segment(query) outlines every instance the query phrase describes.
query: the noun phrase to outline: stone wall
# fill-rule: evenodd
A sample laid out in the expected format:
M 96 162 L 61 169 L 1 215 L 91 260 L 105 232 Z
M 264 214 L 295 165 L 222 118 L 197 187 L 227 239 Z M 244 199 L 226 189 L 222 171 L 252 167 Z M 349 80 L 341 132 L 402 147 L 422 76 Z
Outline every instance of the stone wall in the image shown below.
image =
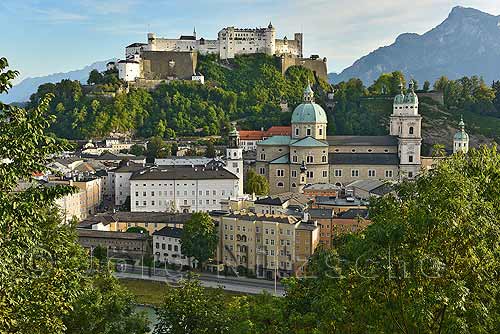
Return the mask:
M 296 57 L 292 55 L 281 55 L 281 68 L 282 74 L 285 74 L 288 68 L 292 66 L 302 66 L 309 69 L 314 73 L 316 77 L 327 81 L 327 69 L 326 58 L 322 59 L 306 58 L 302 58 Z
M 142 76 L 144 79 L 155 80 L 164 80 L 178 78 L 178 79 L 191 80 L 191 77 L 195 72 L 197 64 L 197 52 L 185 52 L 163 51 L 143 51 L 141 56 L 142 58 L 143 71 Z

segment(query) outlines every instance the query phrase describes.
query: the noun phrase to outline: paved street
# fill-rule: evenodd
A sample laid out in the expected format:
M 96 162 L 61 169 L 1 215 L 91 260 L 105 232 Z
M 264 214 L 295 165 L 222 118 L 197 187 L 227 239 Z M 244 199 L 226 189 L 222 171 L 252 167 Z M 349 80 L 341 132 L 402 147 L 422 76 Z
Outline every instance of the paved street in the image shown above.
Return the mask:
M 252 279 L 241 277 L 227 277 L 214 275 L 203 273 L 199 278 L 203 286 L 213 288 L 222 287 L 224 290 L 250 294 L 257 294 L 266 291 L 272 294 L 275 293 L 274 281 L 270 281 L 257 279 Z M 139 279 L 166 282 L 173 284 L 176 284 L 181 279 L 185 277 L 187 273 L 173 270 L 158 269 L 152 270 L 150 272 L 148 267 L 139 267 L 137 266 L 133 268 L 126 268 L 126 270 L 116 272 L 115 277 L 120 278 Z M 276 296 L 284 296 L 284 291 L 283 286 L 278 282 L 276 289 Z

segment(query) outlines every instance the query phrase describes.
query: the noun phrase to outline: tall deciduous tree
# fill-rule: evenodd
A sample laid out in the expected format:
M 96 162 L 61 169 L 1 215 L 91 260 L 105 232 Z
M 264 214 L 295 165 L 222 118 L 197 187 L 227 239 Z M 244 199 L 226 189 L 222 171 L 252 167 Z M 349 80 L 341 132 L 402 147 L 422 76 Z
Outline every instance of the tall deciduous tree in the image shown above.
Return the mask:
M 181 249 L 183 254 L 189 257 L 193 257 L 202 264 L 209 260 L 213 255 L 216 249 L 218 240 L 218 233 L 213 219 L 205 212 L 199 212 L 197 213 L 193 213 L 191 218 L 184 224 L 181 240 Z
M 42 187 L 33 182 L 33 174 L 44 170 L 54 155 L 68 147 L 44 132 L 55 118 L 46 116 L 46 112 L 50 99 L 50 94 L 32 109 L 27 110 L 0 103 L 0 303 L 0 333 L 63 333 L 64 327 L 62 317 L 70 311 L 73 302 L 78 294 L 84 275 L 85 266 L 84 253 L 76 241 L 76 236 L 71 226 L 62 225 L 57 211 L 54 206 L 54 200 L 74 190 L 66 186 Z M 6 70 L 8 64 L 6 58 L 0 58 L 0 93 L 6 92 L 11 85 L 9 81 L 16 76 L 18 72 Z M 20 182 L 26 182 L 28 186 L 22 189 L 16 188 Z
M 244 191 L 246 194 L 267 195 L 269 194 L 269 183 L 265 176 L 257 174 L 253 169 L 250 169 L 247 174 L 245 179 L 244 186 Z
M 194 279 L 189 278 L 181 282 L 180 287 L 173 289 L 167 289 L 163 304 L 157 309 L 158 323 L 155 327 L 154 334 L 188 334 L 217 333 L 221 334 L 228 333 L 231 324 L 227 307 L 222 294 L 220 291 L 207 290 L 201 286 L 200 282 Z
M 85 285 L 81 286 L 81 292 L 73 307 L 73 311 L 64 318 L 64 323 L 67 329 L 64 333 L 71 334 L 143 334 L 149 332 L 149 321 L 144 313 L 136 312 L 133 296 L 123 287 L 119 283 L 116 278 L 105 272 L 99 272 L 89 279 Z

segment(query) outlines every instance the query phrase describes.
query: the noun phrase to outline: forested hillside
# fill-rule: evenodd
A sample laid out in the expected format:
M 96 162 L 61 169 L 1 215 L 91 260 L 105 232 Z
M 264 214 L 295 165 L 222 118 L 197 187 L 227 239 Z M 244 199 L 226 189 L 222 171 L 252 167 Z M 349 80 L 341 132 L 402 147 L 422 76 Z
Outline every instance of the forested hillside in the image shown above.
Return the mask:
M 50 104 L 50 113 L 58 117 L 51 129 L 58 136 L 70 139 L 102 138 L 115 131 L 142 138 L 161 137 L 223 135 L 230 121 L 236 121 L 241 129 L 252 129 L 289 124 L 291 113 L 282 111 L 282 103 L 287 102 L 290 111 L 302 101 L 302 92 L 308 80 L 314 83 L 316 102 L 324 104 L 326 91 L 330 88 L 326 82 L 317 82 L 310 70 L 299 67 L 292 67 L 282 76 L 277 58 L 260 55 L 240 56 L 230 62 L 220 63 L 212 56 L 200 56 L 198 70 L 205 75 L 206 85 L 197 82 L 177 81 L 161 85 L 154 90 L 132 89 L 127 93 L 114 72 L 92 73 L 89 79 L 90 86 L 83 86 L 77 81 L 64 80 L 59 83 L 41 85 L 29 102 L 33 106 L 48 93 L 55 95 Z M 442 77 L 434 85 L 434 91 L 444 94 L 444 106 L 428 98 L 422 98 L 420 109 L 423 116 L 424 140 L 426 147 L 439 143 L 449 146 L 458 121 L 463 114 L 473 145 L 500 139 L 500 83 L 496 82 L 490 87 L 482 79 L 475 77 L 452 80 Z M 392 99 L 399 91 L 400 83 L 408 84 L 400 71 L 381 75 L 371 86 L 367 87 L 357 78 L 335 85 L 335 109 L 329 113 L 328 133 L 347 135 L 382 135 L 387 133 L 388 118 L 391 112 Z M 431 83 L 425 82 L 419 92 L 428 92 L 431 88 Z
M 220 65 L 211 57 L 200 57 L 199 70 L 206 75 L 207 82 L 204 86 L 196 82 L 177 81 L 161 85 L 153 91 L 147 91 L 143 89 L 132 89 L 127 93 L 118 91 L 113 73 L 104 73 L 102 81 L 92 79 L 93 87 L 84 87 L 77 81 L 64 80 L 56 84 L 45 84 L 40 86 L 36 94 L 31 96 L 30 104 L 35 105 L 47 92 L 55 95 L 50 105 L 50 113 L 57 116 L 57 122 L 52 128 L 56 135 L 71 139 L 94 138 L 104 137 L 111 132 L 119 132 L 141 137 L 149 137 L 153 136 L 170 137 L 186 135 L 219 135 L 227 127 L 227 123 L 236 119 L 242 128 L 256 129 L 289 122 L 290 114 L 281 112 L 280 101 L 287 101 L 292 108 L 300 102 L 303 89 L 308 81 L 314 82 L 314 77 L 311 71 L 298 67 L 291 67 L 284 77 L 275 58 L 262 55 L 238 57 L 231 63 Z M 328 87 L 326 82 L 316 83 L 316 90 L 319 86 Z

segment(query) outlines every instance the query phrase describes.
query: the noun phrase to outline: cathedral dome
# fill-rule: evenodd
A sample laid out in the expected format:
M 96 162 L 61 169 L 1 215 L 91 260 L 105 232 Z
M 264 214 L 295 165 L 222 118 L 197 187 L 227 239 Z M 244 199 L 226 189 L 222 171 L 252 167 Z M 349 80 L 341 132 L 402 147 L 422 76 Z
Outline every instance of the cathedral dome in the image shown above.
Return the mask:
M 293 112 L 292 116 L 291 123 L 327 123 L 327 118 L 326 113 L 322 107 L 314 102 L 313 99 L 314 94 L 309 83 L 304 92 L 304 99 L 303 103 L 297 106 Z

